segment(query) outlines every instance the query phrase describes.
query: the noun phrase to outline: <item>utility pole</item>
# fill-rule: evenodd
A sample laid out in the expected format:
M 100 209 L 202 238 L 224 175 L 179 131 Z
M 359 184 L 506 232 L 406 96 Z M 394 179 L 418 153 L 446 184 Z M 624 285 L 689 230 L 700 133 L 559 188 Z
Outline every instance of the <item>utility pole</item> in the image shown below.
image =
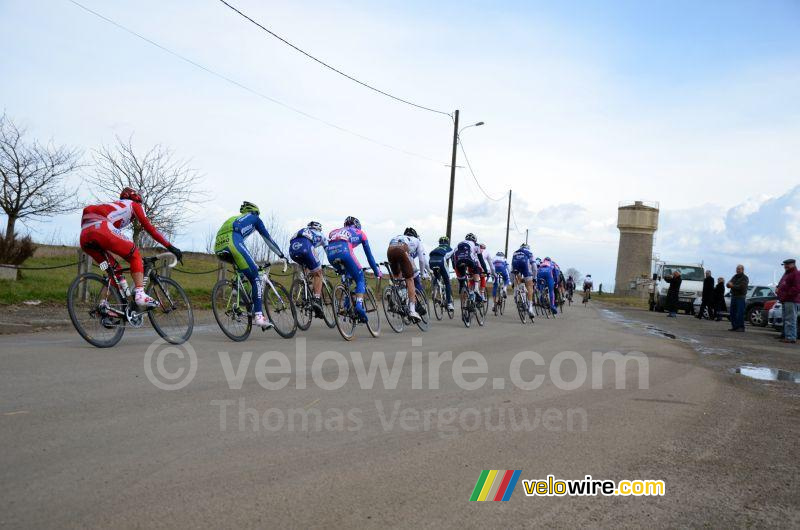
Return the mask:
M 529 229 L 526 228 L 525 243 L 528 244 L 528 239 Z
M 446 236 L 451 240 L 452 228 L 452 220 L 453 210 L 456 164 L 457 154 L 459 115 L 459 111 L 457 108 L 454 113 L 454 126 L 451 165 L 449 197 L 447 220 L 447 225 Z
M 512 190 L 509 190 L 508 197 L 507 225 L 506 237 L 505 242 L 505 251 L 506 257 L 508 254 L 508 250 L 509 234 L 510 228 L 511 208 L 511 204 Z

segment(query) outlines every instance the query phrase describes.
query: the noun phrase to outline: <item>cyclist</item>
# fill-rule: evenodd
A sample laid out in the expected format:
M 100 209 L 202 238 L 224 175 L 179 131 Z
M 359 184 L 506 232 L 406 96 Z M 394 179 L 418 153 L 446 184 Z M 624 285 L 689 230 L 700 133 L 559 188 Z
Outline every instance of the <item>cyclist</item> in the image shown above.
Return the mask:
M 495 271 L 492 258 L 484 243 L 479 243 L 479 252 L 480 264 L 484 271 L 481 275 L 480 291 L 482 294 L 485 290 L 488 278 L 490 275 L 494 275 Z
M 566 287 L 567 296 L 570 301 L 572 300 L 575 288 L 575 281 L 571 275 L 567 278 L 565 287 Z
M 453 310 L 452 293 L 449 271 L 447 267 L 447 261 L 452 259 L 454 251 L 449 244 L 449 238 L 445 236 L 439 238 L 439 245 L 429 253 L 429 265 L 437 279 L 443 283 L 445 288 L 447 306 L 448 310 Z
M 144 293 L 144 271 L 143 262 L 136 244 L 125 236 L 121 229 L 130 225 L 134 220 L 138 221 L 144 230 L 158 243 L 182 260 L 182 252 L 170 243 L 156 230 L 147 217 L 143 208 L 141 194 L 132 188 L 126 186 L 121 192 L 118 201 L 107 203 L 91 205 L 84 208 L 81 221 L 80 247 L 99 264 L 106 260 L 114 272 L 115 282 L 124 286 L 124 279 L 116 261 L 110 253 L 116 254 L 128 262 L 134 283 L 134 299 L 136 304 L 142 308 L 150 309 L 158 306 L 158 302 Z
M 455 249 L 454 256 L 455 267 L 460 287 L 460 292 L 471 291 L 470 295 L 475 296 L 478 300 L 483 301 L 482 296 L 478 289 L 480 278 L 480 273 L 484 270 L 480 264 L 481 259 L 477 242 L 477 238 L 473 233 L 469 233 L 465 236 L 465 240 L 459 243 Z M 469 283 L 467 281 L 469 275 Z
M 364 306 L 363 298 L 366 291 L 366 285 L 364 273 L 354 253 L 355 247 L 361 245 L 369 263 L 370 267 L 378 279 L 383 276 L 372 254 L 366 233 L 362 230 L 360 221 L 351 215 L 344 220 L 344 226 L 330 232 L 328 237 L 329 241 L 326 251 L 329 262 L 333 265 L 339 274 L 344 274 L 356 283 L 355 291 L 356 303 L 355 310 L 362 322 L 366 323 L 368 319 Z
M 512 272 L 522 276 L 527 289 L 528 313 L 530 317 L 534 316 L 533 300 L 534 288 L 533 284 L 534 272 L 536 266 L 536 262 L 528 244 L 524 242 L 512 256 Z
M 495 271 L 496 279 L 502 281 L 502 292 L 505 293 L 508 285 L 510 285 L 510 278 L 508 268 L 508 263 L 505 257 L 505 253 L 498 250 L 493 261 L 493 266 Z M 498 281 L 493 282 L 493 298 L 497 304 L 501 292 L 498 288 Z
M 240 215 L 233 216 L 226 220 L 218 231 L 215 240 L 215 253 L 222 261 L 233 264 L 237 271 L 244 274 L 251 286 L 254 320 L 253 324 L 267 330 L 274 325 L 264 316 L 262 299 L 263 291 L 263 284 L 259 276 L 259 268 L 248 249 L 244 243 L 245 239 L 254 232 L 258 232 L 269 248 L 282 260 L 286 259 L 278 244 L 273 240 L 260 217 L 260 210 L 258 206 L 248 201 L 244 201 L 240 207 Z
M 324 318 L 321 296 L 323 282 L 321 258 L 318 254 L 320 248 L 324 249 L 328 244 L 328 240 L 322 231 L 322 224 L 316 221 L 312 221 L 304 228 L 300 229 L 290 241 L 290 258 L 307 270 L 312 279 L 312 306 L 317 318 Z
M 407 226 L 403 235 L 398 235 L 391 240 L 387 251 L 387 255 L 392 275 L 396 279 L 404 277 L 407 289 L 409 317 L 417 323 L 425 313 L 424 305 L 419 307 L 420 313 L 416 311 L 416 291 L 424 289 L 419 276 L 421 271 L 427 277 L 429 268 L 427 254 L 421 241 L 415 229 Z M 413 260 L 418 260 L 419 268 Z
M 549 257 L 545 257 L 541 262 L 538 268 L 537 275 L 537 280 L 545 285 L 549 293 L 549 297 L 552 313 L 557 314 L 557 308 L 555 302 L 555 294 L 554 290 L 555 284 L 555 268 L 553 262 Z
M 587 301 L 591 298 L 590 294 L 593 287 L 593 282 L 590 274 L 585 277 L 583 284 L 584 297 Z

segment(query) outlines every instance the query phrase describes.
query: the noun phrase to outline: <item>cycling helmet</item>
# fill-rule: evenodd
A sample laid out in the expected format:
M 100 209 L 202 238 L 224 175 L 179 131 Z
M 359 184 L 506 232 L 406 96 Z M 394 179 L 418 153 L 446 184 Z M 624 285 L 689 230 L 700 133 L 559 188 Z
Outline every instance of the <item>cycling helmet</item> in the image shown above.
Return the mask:
M 505 257 L 505 253 L 501 251 L 498 251 L 496 254 L 497 257 Z
M 449 239 L 447 236 L 443 236 L 439 238 L 439 245 L 449 245 L 450 240 Z
M 412 237 L 419 238 L 419 237 L 415 229 L 411 227 L 407 227 L 404 232 L 405 237 L 406 236 L 410 236 Z
M 322 231 L 322 226 L 320 222 L 316 221 L 312 221 L 308 223 L 307 228 L 312 229 L 310 230 Z
M 247 213 L 253 213 L 259 216 L 260 211 L 257 205 L 247 201 L 244 201 L 240 207 L 240 213 L 244 214 Z
M 142 202 L 142 198 L 140 192 L 130 187 L 124 187 L 120 194 L 120 199 L 125 199 L 140 203 Z
M 480 243 L 479 246 L 480 249 L 485 250 L 486 248 L 486 247 L 485 243 Z
M 528 249 L 531 247 L 526 243 L 524 243 L 520 245 L 521 250 L 522 249 Z
M 477 243 L 477 238 L 474 233 L 469 233 L 465 236 L 465 240 L 472 241 L 473 243 Z
M 361 225 L 360 220 L 353 216 L 348 216 L 345 220 L 344 222 L 344 226 L 354 226 L 355 228 L 360 229 Z

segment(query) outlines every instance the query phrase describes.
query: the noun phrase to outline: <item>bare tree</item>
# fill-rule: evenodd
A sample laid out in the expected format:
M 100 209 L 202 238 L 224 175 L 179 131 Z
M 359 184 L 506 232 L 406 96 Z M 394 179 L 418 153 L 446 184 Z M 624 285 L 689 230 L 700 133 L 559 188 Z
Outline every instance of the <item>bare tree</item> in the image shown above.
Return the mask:
M 566 273 L 567 277 L 571 276 L 577 285 L 582 279 L 581 273 L 575 268 L 571 267 L 567 269 Z
M 67 212 L 77 207 L 74 190 L 66 190 L 65 177 L 80 167 L 81 150 L 51 144 L 42 144 L 35 140 L 30 141 L 25 138 L 26 130 L 18 126 L 4 114 L 0 118 L 0 178 L 2 178 L 2 193 L 0 193 L 0 207 L 8 217 L 5 234 L 5 239 L 9 242 L 14 239 L 17 221 L 33 217 L 45 217 Z
M 94 151 L 93 156 L 95 164 L 94 174 L 87 177 L 87 181 L 95 190 L 95 197 L 102 200 L 115 199 L 124 186 L 139 190 L 142 196 L 144 209 L 153 224 L 168 237 L 172 237 L 191 221 L 191 207 L 205 202 L 207 196 L 206 192 L 198 188 L 201 181 L 200 173 L 189 166 L 189 160 L 177 160 L 172 150 L 160 144 L 154 146 L 145 152 L 137 152 L 132 144 L 132 136 L 125 140 L 119 137 L 114 147 L 104 146 Z M 149 238 L 145 238 L 140 225 L 136 222 L 133 227 L 133 239 L 139 246 L 147 246 L 151 242 Z
M 270 213 L 269 216 L 262 218 L 265 226 L 270 235 L 280 248 L 285 251 L 288 247 L 289 235 L 286 229 L 274 213 Z M 248 246 L 255 261 L 271 261 L 275 255 L 260 235 L 256 233 L 248 241 Z

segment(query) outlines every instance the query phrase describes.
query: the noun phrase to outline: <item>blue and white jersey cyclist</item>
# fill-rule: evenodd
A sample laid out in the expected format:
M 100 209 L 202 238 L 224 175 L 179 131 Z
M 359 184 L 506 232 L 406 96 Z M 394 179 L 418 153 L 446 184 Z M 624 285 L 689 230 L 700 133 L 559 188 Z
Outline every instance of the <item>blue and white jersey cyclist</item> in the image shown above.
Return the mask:
M 496 274 L 500 279 L 504 290 L 510 283 L 509 265 L 504 252 L 498 250 L 493 260 L 493 266 Z M 496 280 L 493 284 L 493 292 L 492 294 L 493 298 L 497 298 L 498 287 L 498 283 Z
M 553 262 L 549 257 L 545 257 L 539 265 L 537 273 L 537 279 L 539 283 L 545 285 L 548 290 L 552 313 L 557 314 L 557 308 L 555 302 L 555 295 L 554 291 L 556 275 L 556 270 Z
M 364 274 L 354 252 L 355 247 L 361 245 L 371 268 L 376 276 L 380 278 L 382 274 L 372 254 L 366 233 L 362 230 L 360 221 L 352 216 L 348 216 L 345 220 L 343 227 L 330 232 L 328 236 L 329 241 L 326 251 L 329 262 L 334 266 L 339 274 L 344 274 L 356 282 L 355 294 L 356 300 L 355 311 L 363 322 L 367 322 L 368 318 L 364 308 L 363 299 L 366 289 Z
M 324 317 L 321 299 L 322 283 L 322 253 L 328 245 L 328 239 L 322 231 L 322 225 L 317 221 L 310 221 L 306 227 L 299 230 L 290 240 L 289 251 L 290 257 L 307 271 L 312 280 L 312 304 L 315 314 L 320 318 Z
M 459 280 L 461 293 L 467 288 L 471 291 L 470 296 L 474 296 L 477 300 L 484 301 L 479 290 L 480 280 L 480 275 L 485 269 L 481 266 L 482 258 L 475 234 L 469 233 L 465 236 L 465 240 L 459 243 L 456 247 L 453 258 L 457 276 Z
M 521 275 L 526 286 L 527 290 L 528 310 L 529 316 L 533 317 L 534 313 L 533 304 L 533 283 L 536 267 L 536 262 L 528 244 L 524 242 L 512 256 L 512 271 L 517 274 Z

